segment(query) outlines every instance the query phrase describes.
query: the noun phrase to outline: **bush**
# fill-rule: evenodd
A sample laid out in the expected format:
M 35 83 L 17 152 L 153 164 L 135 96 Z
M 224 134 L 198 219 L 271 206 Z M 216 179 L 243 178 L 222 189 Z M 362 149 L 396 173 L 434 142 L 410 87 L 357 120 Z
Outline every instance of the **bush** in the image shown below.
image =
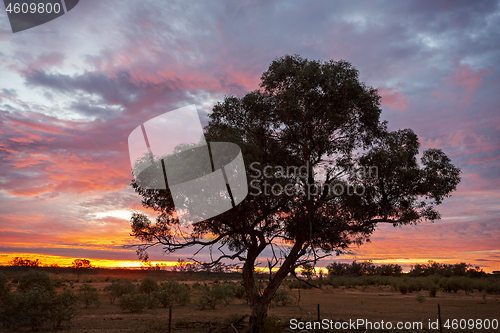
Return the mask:
M 54 295 L 47 291 L 37 287 L 27 290 L 21 294 L 17 295 L 12 298 L 12 309 L 14 313 L 12 313 L 12 319 L 17 321 L 13 326 L 18 326 L 18 325 L 31 327 L 33 331 L 39 330 L 42 325 L 50 318 L 50 313 L 54 303 Z
M 203 309 L 209 308 L 211 309 L 215 309 L 217 305 L 221 303 L 226 306 L 231 303 L 235 296 L 235 292 L 236 284 L 232 283 L 232 284 L 228 283 L 224 284 L 215 283 L 211 287 L 207 285 L 203 286 L 202 289 L 203 294 L 199 300 L 198 305 Z
M 428 290 L 429 292 L 429 297 L 436 297 L 437 292 L 438 290 L 438 286 L 436 284 L 432 284 L 434 285 L 429 286 Z
M 62 294 L 58 295 L 54 300 L 54 302 L 50 312 L 50 318 L 53 323 L 54 328 L 57 329 L 61 328 L 62 324 L 66 322 L 70 323 L 73 318 L 78 314 L 76 307 L 78 303 L 78 296 L 69 290 L 65 290 Z
M 281 323 L 278 317 L 274 315 L 270 315 L 265 318 L 264 321 L 263 331 L 265 332 L 272 333 L 279 333 L 283 332 L 283 327 L 282 329 Z
M 273 302 L 280 305 L 285 306 L 291 303 L 293 301 L 292 300 L 287 291 L 282 289 L 278 289 L 273 299 Z
M 407 283 L 403 282 L 398 285 L 398 289 L 403 295 L 407 293 L 408 293 L 409 289 L 409 287 Z
M 25 289 L 22 293 L 9 295 L 3 301 L 3 306 L 0 310 L 0 320 L 4 326 L 11 328 L 28 327 L 34 330 L 39 330 L 46 322 L 52 322 L 54 328 L 60 328 L 64 322 L 70 323 L 76 314 L 76 307 L 78 303 L 76 295 L 69 291 L 65 291 L 59 296 L 36 285 L 29 289 Z
M 289 289 L 312 289 L 313 287 L 312 285 L 307 283 L 303 281 L 297 280 L 293 280 L 288 284 Z M 309 283 L 311 282 L 309 281 L 308 281 Z
M 190 303 L 191 294 L 191 290 L 188 284 L 180 284 L 175 281 L 169 281 L 161 284 L 158 291 L 156 291 L 154 295 L 163 307 L 166 307 L 174 303 L 181 305 L 186 305 Z
M 8 284 L 8 280 L 4 275 L 0 273 L 0 302 L 1 302 L 3 298 L 7 297 L 7 296 L 10 292 L 10 288 Z
M 158 286 L 157 282 L 153 279 L 149 277 L 146 277 L 141 283 L 139 286 L 139 292 L 144 293 L 150 295 L 157 291 L 158 290 Z
M 473 293 L 474 287 L 474 283 L 472 279 L 467 277 L 462 277 L 460 278 L 460 282 L 461 290 L 462 288 L 465 292 L 467 296 L 468 295 L 471 293 Z
M 79 289 L 79 297 L 85 308 L 87 308 L 92 305 L 95 305 L 97 308 L 100 304 L 99 299 L 99 295 L 97 289 L 85 283 Z
M 38 271 L 30 271 L 22 276 L 19 280 L 19 284 L 18 289 L 20 292 L 24 292 L 34 288 L 38 288 L 46 291 L 50 293 L 55 293 L 54 281 L 51 278 L 47 273 Z
M 135 286 L 130 280 L 126 280 L 122 281 L 120 280 L 118 281 L 112 283 L 112 284 L 105 287 L 104 290 L 108 295 L 111 304 L 114 304 L 114 301 L 122 296 L 127 294 L 131 294 L 135 292 Z
M 425 301 L 425 297 L 421 294 L 419 294 L 416 296 L 416 300 L 420 303 L 423 303 Z
M 235 287 L 234 291 L 236 299 L 245 300 L 245 301 L 247 300 L 247 296 L 246 291 L 243 285 L 239 284 Z
M 126 294 L 120 297 L 118 304 L 121 310 L 133 312 L 140 312 L 147 307 L 150 301 L 151 296 L 146 294 L 141 293 L 139 294 Z

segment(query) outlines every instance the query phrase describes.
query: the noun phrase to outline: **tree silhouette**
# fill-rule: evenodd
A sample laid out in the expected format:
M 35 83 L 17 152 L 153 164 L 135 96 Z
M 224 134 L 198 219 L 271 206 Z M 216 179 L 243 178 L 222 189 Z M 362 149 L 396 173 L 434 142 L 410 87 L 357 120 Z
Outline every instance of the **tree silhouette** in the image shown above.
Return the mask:
M 77 274 L 78 276 L 83 272 L 91 268 L 92 268 L 92 266 L 90 260 L 86 259 L 75 259 L 72 263 L 73 272 Z
M 213 256 L 210 265 L 217 265 L 223 260 L 239 260 L 244 262 L 242 270 L 243 282 L 251 309 L 250 332 L 260 332 L 270 303 L 284 278 L 304 264 L 315 264 L 320 258 L 348 252 L 351 246 L 368 241 L 378 224 L 387 223 L 397 226 L 440 219 L 439 213 L 434 208 L 458 186 L 460 171 L 441 150 L 433 149 L 424 151 L 419 165 L 415 156 L 419 153 L 418 137 L 410 129 L 388 132 L 385 122 L 380 121 L 380 97 L 377 90 L 359 82 L 358 71 L 347 61 L 315 61 L 288 55 L 274 60 L 262 76 L 260 89 L 239 97 L 229 96 L 214 106 L 206 130 L 207 142 L 233 142 L 241 148 L 248 176 L 249 194 L 244 201 L 229 211 L 186 228 L 179 225 L 169 190 L 146 190 L 133 181 L 132 186 L 142 197 L 142 204 L 160 213 L 154 223 L 146 215 L 135 213 L 131 220 L 132 233 L 141 243 L 138 253 L 145 254 L 148 247 L 162 245 L 167 253 L 190 247 L 196 248 L 195 254 L 202 248 L 209 247 Z M 262 291 L 256 278 L 255 266 L 267 259 L 274 270 L 266 287 Z

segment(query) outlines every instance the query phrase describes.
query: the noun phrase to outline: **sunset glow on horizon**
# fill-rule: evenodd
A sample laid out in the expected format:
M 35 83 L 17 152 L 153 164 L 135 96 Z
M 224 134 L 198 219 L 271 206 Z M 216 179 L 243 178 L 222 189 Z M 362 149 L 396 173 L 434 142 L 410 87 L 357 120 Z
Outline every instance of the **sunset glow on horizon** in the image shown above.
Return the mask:
M 7 265 L 16 257 L 41 260 L 42 264 L 69 267 L 76 258 L 87 258 L 96 267 L 142 268 L 133 245 L 139 242 L 131 236 L 130 218 L 134 212 L 144 213 L 154 219 L 155 213 L 142 207 L 140 198 L 131 187 L 132 176 L 127 138 L 131 131 L 150 119 L 171 110 L 194 104 L 204 126 L 214 105 L 228 95 L 240 96 L 259 88 L 261 75 L 275 58 L 288 54 L 298 54 L 305 58 L 321 60 L 347 60 L 359 71 L 360 81 L 377 88 L 381 97 L 382 120 L 387 120 L 389 130 L 411 128 L 418 135 L 422 151 L 429 148 L 441 148 L 462 171 L 462 180 L 456 191 L 437 208 L 441 215 L 440 221 L 394 228 L 390 225 L 380 225 L 366 244 L 351 249 L 352 253 L 322 260 L 317 266 L 325 268 L 332 261 L 371 261 L 375 264 L 400 264 L 406 272 L 411 265 L 433 261 L 450 264 L 463 262 L 480 267 L 489 273 L 500 270 L 500 78 L 500 5 L 497 1 L 444 3 L 438 2 L 392 2 L 390 6 L 367 2 L 360 6 L 345 2 L 249 2 L 235 3 L 128 1 L 82 1 L 68 14 L 32 29 L 13 34 L 4 11 L 0 15 L 0 265 Z M 194 247 L 166 255 L 160 245 L 149 250 L 150 263 L 173 267 L 179 258 L 188 262 L 198 248 Z M 210 260 L 210 251 L 201 251 L 196 258 L 201 262 Z

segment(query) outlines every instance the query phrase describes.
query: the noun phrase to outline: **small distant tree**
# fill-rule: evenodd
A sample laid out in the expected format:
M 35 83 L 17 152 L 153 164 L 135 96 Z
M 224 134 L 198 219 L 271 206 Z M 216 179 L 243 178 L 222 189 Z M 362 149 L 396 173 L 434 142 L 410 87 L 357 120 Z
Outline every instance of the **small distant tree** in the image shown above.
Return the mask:
M 177 261 L 177 264 L 173 267 L 173 271 L 175 271 L 185 273 L 191 273 L 196 271 L 197 269 L 197 264 L 190 262 L 185 261 L 179 258 Z
M 79 297 L 85 308 L 87 308 L 93 305 L 97 307 L 99 307 L 100 304 L 99 299 L 99 294 L 97 289 L 85 283 L 79 289 Z
M 24 267 L 39 267 L 43 264 L 39 261 L 39 259 L 32 260 L 25 258 L 20 257 L 16 257 L 9 263 L 11 266 Z
M 180 284 L 175 281 L 167 281 L 169 282 L 164 282 L 160 285 L 158 290 L 154 294 L 157 299 L 162 306 L 165 307 L 175 303 L 181 305 L 186 305 L 190 303 L 191 293 L 191 288 L 186 284 Z
M 85 271 L 93 267 L 92 266 L 90 260 L 86 259 L 75 259 L 72 263 L 73 272 L 79 276 L 80 275 Z
M 129 280 L 120 280 L 115 282 L 114 282 L 110 285 L 109 285 L 104 288 L 104 292 L 108 295 L 111 304 L 114 304 L 115 300 L 126 294 L 132 294 L 135 292 L 136 286 Z
M 79 302 L 78 296 L 71 290 L 65 290 L 64 292 L 54 298 L 53 305 L 50 310 L 50 318 L 53 324 L 54 329 L 60 329 L 65 321 L 70 323 L 73 318 L 79 313 L 76 308 Z
M 158 290 L 159 287 L 157 283 L 154 279 L 150 277 L 146 277 L 141 283 L 139 286 L 139 292 L 144 293 L 150 295 L 154 293 Z
M 301 266 L 302 269 L 301 274 L 303 276 L 307 279 L 312 279 L 312 278 L 315 274 L 315 267 L 312 265 L 308 263 L 305 264 Z

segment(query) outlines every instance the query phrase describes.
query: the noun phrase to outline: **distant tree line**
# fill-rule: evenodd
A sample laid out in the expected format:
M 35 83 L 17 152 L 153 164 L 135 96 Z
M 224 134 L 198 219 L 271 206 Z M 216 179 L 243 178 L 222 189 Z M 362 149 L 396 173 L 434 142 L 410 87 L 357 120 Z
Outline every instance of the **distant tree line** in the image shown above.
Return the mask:
M 412 277 L 423 277 L 437 275 L 445 277 L 461 276 L 475 278 L 480 278 L 487 275 L 479 266 L 473 267 L 471 265 L 466 263 L 448 264 L 442 264 L 434 261 L 430 261 L 426 264 L 418 264 L 412 265 L 408 275 Z M 403 274 L 401 266 L 396 264 L 388 264 L 376 265 L 371 262 L 372 261 L 362 262 L 353 261 L 352 263 L 332 263 L 327 266 L 329 276 L 358 276 L 369 275 L 392 276 L 399 276 Z
M 365 262 L 360 262 L 354 261 L 351 263 L 332 263 L 327 266 L 328 274 L 332 276 L 333 275 L 341 276 L 348 275 L 355 276 L 370 275 L 393 276 L 400 276 L 402 273 L 402 266 L 395 264 L 390 264 L 374 265 L 371 261 Z
M 487 274 L 478 266 L 474 267 L 471 265 L 466 263 L 450 264 L 444 264 L 438 263 L 434 261 L 429 261 L 428 264 L 416 264 L 412 266 L 409 275 L 416 277 L 423 276 L 440 275 L 445 277 L 460 276 L 465 276 L 473 278 L 479 278 Z

